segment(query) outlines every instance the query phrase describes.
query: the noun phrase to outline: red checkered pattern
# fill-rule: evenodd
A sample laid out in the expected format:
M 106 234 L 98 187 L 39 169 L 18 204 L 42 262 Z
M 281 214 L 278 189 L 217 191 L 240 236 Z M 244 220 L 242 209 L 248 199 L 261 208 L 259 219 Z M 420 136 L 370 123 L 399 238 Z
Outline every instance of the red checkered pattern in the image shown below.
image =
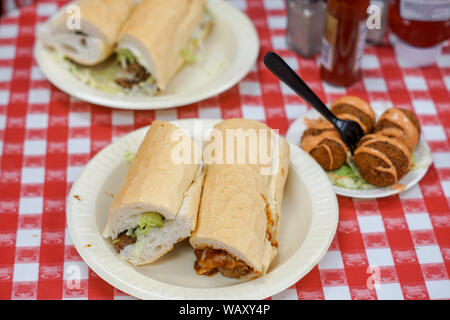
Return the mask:
M 65 217 L 66 197 L 72 184 L 83 167 L 96 153 L 115 139 L 156 119 L 245 117 L 264 121 L 284 134 L 292 121 L 306 112 L 309 107 L 265 69 L 262 60 L 263 52 L 275 49 L 327 103 L 344 94 L 357 95 L 375 104 L 384 104 L 414 110 L 422 125 L 423 133 L 432 150 L 434 162 L 424 179 L 416 186 L 398 196 L 375 200 L 361 200 L 339 197 L 340 220 L 334 241 L 322 261 L 298 283 L 271 298 L 276 299 L 450 299 L 450 144 L 450 47 L 445 49 L 436 66 L 418 69 L 403 69 L 398 66 L 392 48 L 388 46 L 367 47 L 363 61 L 363 81 L 347 89 L 336 88 L 325 84 L 319 78 L 317 59 L 303 60 L 287 49 L 285 39 L 286 14 L 284 0 L 231 0 L 232 4 L 246 12 L 255 25 L 261 40 L 261 54 L 256 65 L 244 80 L 226 92 L 205 101 L 175 109 L 152 111 L 129 111 L 113 110 L 76 100 L 55 88 L 41 74 L 32 55 L 36 27 L 56 11 L 63 2 L 41 1 L 4 17 L 0 21 L 0 299 L 120 299 L 129 297 L 106 283 L 90 270 L 77 253 L 67 232 Z

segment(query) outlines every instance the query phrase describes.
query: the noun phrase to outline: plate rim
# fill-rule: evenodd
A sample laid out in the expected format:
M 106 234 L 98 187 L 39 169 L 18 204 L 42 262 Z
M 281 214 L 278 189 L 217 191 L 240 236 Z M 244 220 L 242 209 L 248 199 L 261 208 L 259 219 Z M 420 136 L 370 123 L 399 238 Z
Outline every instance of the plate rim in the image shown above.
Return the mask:
M 419 142 L 425 149 L 430 155 L 430 162 L 426 168 L 421 168 L 421 172 L 414 181 L 414 183 L 411 183 L 402 190 L 396 189 L 376 188 L 379 189 L 384 189 L 385 191 L 381 193 L 375 195 L 371 194 L 365 194 L 364 191 L 372 191 L 377 189 L 369 190 L 355 190 L 343 188 L 335 185 L 331 185 L 333 189 L 337 195 L 343 196 L 355 199 L 372 199 L 383 198 L 391 196 L 398 195 L 410 189 L 416 185 L 421 181 L 428 171 L 433 162 L 431 154 L 431 150 L 423 134 L 421 134 L 420 137 Z M 291 123 L 286 134 L 286 139 L 294 144 L 299 143 L 299 141 L 295 142 L 291 140 L 294 130 L 303 119 L 309 114 L 313 112 L 318 112 L 314 109 L 308 109 L 304 114 L 300 116 Z M 380 108 L 378 109 L 384 110 L 392 107 Z M 308 156 L 315 160 L 308 154 Z M 322 171 L 326 171 L 322 169 Z
M 236 73 L 230 80 L 220 83 L 211 90 L 201 91 L 195 94 L 181 94 L 183 95 L 174 94 L 169 96 L 159 95 L 161 96 L 149 97 L 149 101 L 134 101 L 131 99 L 127 99 L 126 95 L 121 95 L 119 102 L 114 99 L 114 93 L 107 98 L 81 90 L 73 90 L 69 84 L 58 81 L 59 76 L 49 70 L 51 63 L 47 62 L 43 55 L 45 48 L 36 35 L 33 51 L 33 55 L 39 68 L 47 81 L 60 90 L 70 96 L 83 101 L 108 108 L 127 110 L 155 110 L 175 108 L 199 102 L 211 98 L 228 90 L 241 81 L 251 70 L 256 62 L 260 52 L 260 40 L 255 26 L 249 17 L 243 12 L 228 2 L 223 0 L 207 0 L 210 6 L 224 6 L 239 16 L 242 24 L 247 26 L 247 32 L 254 35 L 244 43 L 247 47 L 244 61 L 246 64 L 239 68 L 240 72 Z M 106 95 L 106 93 L 88 86 L 74 78 L 74 81 L 78 81 L 79 85 Z
M 305 152 L 291 143 L 290 147 L 294 149 L 294 153 L 302 155 L 295 161 L 301 161 L 306 166 L 311 166 L 306 171 L 313 181 L 323 181 L 314 186 L 315 190 L 309 190 L 313 212 L 310 227 L 302 243 L 294 254 L 276 268 L 277 274 L 284 275 L 280 281 L 274 283 L 267 289 L 270 272 L 265 276 L 254 280 L 226 287 L 216 288 L 193 288 L 164 283 L 145 276 L 126 264 L 126 272 L 133 272 L 133 276 L 139 278 L 145 277 L 156 283 L 156 287 L 170 287 L 171 294 L 139 289 L 115 276 L 106 268 L 101 266 L 88 251 L 75 228 L 74 218 L 79 216 L 73 212 L 79 202 L 74 200 L 74 196 L 78 190 L 83 177 L 98 159 L 105 156 L 110 148 L 114 148 L 119 144 L 135 135 L 139 135 L 138 131 L 148 130 L 149 125 L 128 133 L 101 150 L 86 164 L 71 188 L 66 207 L 66 214 L 68 230 L 74 246 L 86 264 L 100 277 L 113 286 L 124 292 L 141 299 L 203 299 L 207 300 L 214 299 L 263 299 L 279 292 L 294 284 L 315 267 L 326 253 L 331 244 L 337 229 L 339 214 L 337 198 L 326 175 L 315 161 L 305 161 Z M 181 122 L 197 121 L 208 122 L 212 125 L 223 119 L 185 119 L 170 121 L 177 126 Z M 302 254 L 308 256 L 310 260 L 304 261 L 292 272 L 292 265 Z M 309 244 L 320 241 L 320 248 L 307 249 Z M 190 297 L 182 293 L 183 289 L 193 291 Z M 236 298 L 236 291 L 245 292 L 240 298 Z M 257 290 L 250 290 L 256 283 L 261 292 Z M 91 213 L 90 218 L 94 220 L 96 229 L 95 215 Z M 324 220 L 329 224 L 324 227 L 320 223 Z M 99 232 L 96 237 L 105 243 Z M 219 291 L 225 291 L 226 295 L 221 295 Z M 305 186 L 309 184 L 304 181 Z M 115 259 L 120 259 L 115 255 Z

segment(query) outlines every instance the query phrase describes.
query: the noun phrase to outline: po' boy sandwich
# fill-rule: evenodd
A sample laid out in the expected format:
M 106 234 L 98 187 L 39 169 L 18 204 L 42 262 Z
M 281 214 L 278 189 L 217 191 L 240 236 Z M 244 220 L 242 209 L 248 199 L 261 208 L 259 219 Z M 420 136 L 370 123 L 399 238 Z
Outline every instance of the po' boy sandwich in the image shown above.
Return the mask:
M 205 145 L 204 160 L 206 164 L 206 174 L 200 204 L 197 226 L 190 238 L 196 257 L 194 268 L 199 275 L 212 275 L 218 272 L 227 277 L 248 280 L 262 276 L 266 273 L 271 262 L 277 254 L 280 217 L 284 186 L 289 168 L 289 144 L 265 124 L 253 120 L 239 119 L 229 119 L 214 126 L 216 133 L 209 143 Z M 239 134 L 249 137 L 243 148 L 233 144 L 239 139 Z M 216 158 L 212 163 L 206 157 L 212 145 L 219 146 L 213 153 Z M 224 137 L 224 144 L 215 142 L 220 136 Z M 252 144 L 250 140 L 256 134 L 258 142 Z M 238 150 L 246 150 L 240 160 Z M 264 153 L 267 155 L 267 160 L 260 156 Z
M 172 249 L 174 244 L 188 237 L 195 228 L 200 197 L 204 177 L 204 173 L 196 157 L 201 155 L 201 151 L 197 149 L 194 142 L 188 134 L 170 123 L 156 120 L 152 124 L 138 150 L 125 179 L 110 209 L 106 227 L 103 232 L 103 237 L 111 240 L 116 250 L 121 256 L 134 265 L 139 265 L 151 263 Z M 192 151 L 192 157 L 183 162 L 174 158 L 174 150 L 180 142 L 177 138 L 181 137 Z
M 90 66 L 95 65 L 103 61 L 113 53 L 120 31 L 136 4 L 136 0 L 80 0 L 74 2 L 70 5 L 65 7 L 40 29 L 38 35 L 42 42 L 64 56 L 79 64 Z
M 205 6 L 205 0 L 143 0 L 136 8 L 122 30 L 117 49 L 120 71 L 116 79 L 116 83 L 123 88 L 154 95 L 161 91 L 165 90 L 170 81 L 177 72 L 186 62 L 194 62 L 195 52 L 201 45 L 202 40 L 207 36 L 211 25 L 211 17 Z

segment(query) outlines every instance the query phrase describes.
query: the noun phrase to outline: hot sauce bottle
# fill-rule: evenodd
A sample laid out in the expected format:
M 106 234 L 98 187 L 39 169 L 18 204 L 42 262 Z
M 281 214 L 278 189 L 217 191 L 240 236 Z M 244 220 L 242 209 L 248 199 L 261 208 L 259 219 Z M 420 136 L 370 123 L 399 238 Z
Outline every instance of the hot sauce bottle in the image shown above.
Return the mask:
M 333 85 L 340 86 L 348 86 L 353 84 L 361 78 L 361 73 L 360 66 L 365 44 L 367 31 L 366 27 L 367 15 L 367 10 L 370 0 L 328 0 L 328 6 L 324 34 L 322 41 L 322 49 L 320 75 L 323 80 Z

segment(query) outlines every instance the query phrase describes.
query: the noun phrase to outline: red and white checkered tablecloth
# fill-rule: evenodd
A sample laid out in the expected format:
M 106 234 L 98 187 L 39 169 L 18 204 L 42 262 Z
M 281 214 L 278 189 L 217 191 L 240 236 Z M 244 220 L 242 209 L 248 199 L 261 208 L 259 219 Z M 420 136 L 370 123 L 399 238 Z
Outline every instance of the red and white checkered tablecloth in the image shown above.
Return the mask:
M 276 295 L 271 299 L 450 299 L 450 98 L 450 48 L 446 47 L 436 66 L 419 69 L 403 69 L 398 66 L 392 48 L 388 46 L 367 47 L 363 61 L 363 81 L 347 89 L 336 88 L 325 84 L 319 78 L 317 59 L 304 60 L 287 49 L 285 39 L 286 12 L 283 0 L 231 0 L 232 4 L 246 12 L 256 26 L 261 42 L 261 53 L 257 63 L 244 80 L 226 92 L 208 100 L 175 109 L 152 111 L 125 111 L 108 109 L 74 99 L 52 86 L 42 75 L 32 55 L 36 27 L 54 13 L 63 2 L 42 1 L 9 14 L 0 20 L 0 299 L 121 299 L 130 297 L 106 283 L 87 267 L 74 248 L 66 227 L 65 201 L 72 184 L 83 167 L 96 153 L 115 139 L 156 119 L 245 117 L 264 121 L 284 134 L 293 120 L 307 111 L 309 107 L 265 69 L 262 60 L 263 53 L 274 49 L 295 68 L 320 97 L 329 102 L 344 94 L 357 95 L 375 104 L 386 104 L 416 111 L 433 154 L 434 163 L 422 181 L 412 189 L 397 196 L 375 200 L 361 200 L 339 197 L 340 217 L 337 233 L 329 250 L 321 262 L 307 275 L 293 286 Z M 73 276 L 73 270 L 78 270 L 79 285 L 74 287 L 67 280 Z

